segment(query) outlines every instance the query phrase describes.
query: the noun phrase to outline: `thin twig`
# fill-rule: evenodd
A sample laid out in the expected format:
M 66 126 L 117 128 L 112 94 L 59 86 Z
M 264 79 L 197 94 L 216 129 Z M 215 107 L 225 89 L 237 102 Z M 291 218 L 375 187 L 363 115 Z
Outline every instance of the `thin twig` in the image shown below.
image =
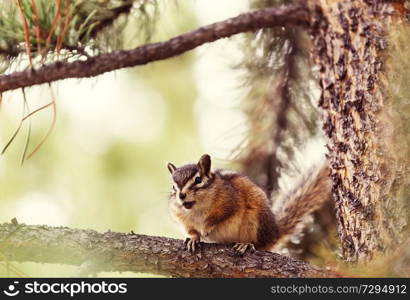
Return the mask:
M 32 69 L 0 76 L 0 92 L 68 78 L 83 78 L 96 76 L 111 71 L 123 68 L 146 64 L 155 61 L 162 60 L 179 55 L 185 52 L 193 49 L 203 44 L 211 42 L 243 32 L 254 31 L 262 28 L 266 28 L 276 26 L 289 26 L 293 25 L 302 26 L 308 26 L 308 11 L 304 5 L 288 5 L 271 8 L 267 8 L 251 11 L 229 19 L 199 28 L 190 32 L 180 35 L 167 41 L 144 45 L 130 50 L 114 51 L 110 53 L 102 54 L 84 61 L 66 62 L 56 62 L 52 64 L 43 66 L 36 70 Z

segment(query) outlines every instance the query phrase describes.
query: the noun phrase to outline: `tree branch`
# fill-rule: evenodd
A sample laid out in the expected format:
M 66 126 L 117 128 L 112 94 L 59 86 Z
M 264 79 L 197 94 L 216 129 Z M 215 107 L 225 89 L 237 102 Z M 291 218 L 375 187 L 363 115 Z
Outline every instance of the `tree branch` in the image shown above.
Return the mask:
M 231 248 L 227 246 L 214 244 L 203 244 L 200 252 L 201 258 L 199 259 L 186 251 L 181 240 L 133 234 L 109 232 L 99 233 L 93 230 L 72 229 L 65 227 L 53 227 L 42 225 L 27 225 L 14 222 L 0 224 L 0 259 L 6 259 L 10 261 L 67 264 L 81 266 L 87 269 L 87 273 L 95 273 L 105 271 L 122 271 L 141 272 L 180 277 L 334 277 L 338 275 L 329 271 L 325 271 L 301 261 L 295 260 L 275 253 L 263 252 L 248 253 L 242 257 L 235 256 Z
M 129 50 L 114 51 L 110 53 L 102 54 L 84 61 L 66 62 L 56 62 L 52 64 L 43 66 L 38 69 L 30 69 L 23 71 L 0 76 L 0 93 L 6 91 L 69 78 L 80 78 L 96 76 L 111 71 L 127 67 L 146 64 L 154 61 L 166 59 L 178 55 L 195 48 L 203 44 L 211 42 L 243 32 L 252 31 L 267 27 L 291 25 L 307 25 L 308 12 L 306 7 L 298 5 L 289 5 L 272 8 L 268 8 L 251 11 L 229 19 L 199 28 L 190 32 L 180 35 L 167 41 L 149 44 L 145 45 Z

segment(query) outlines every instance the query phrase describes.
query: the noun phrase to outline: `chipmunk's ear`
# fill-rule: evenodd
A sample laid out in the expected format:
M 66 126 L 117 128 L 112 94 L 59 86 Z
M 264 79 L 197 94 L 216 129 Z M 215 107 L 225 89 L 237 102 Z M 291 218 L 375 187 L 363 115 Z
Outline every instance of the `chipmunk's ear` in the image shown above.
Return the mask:
M 211 166 L 211 159 L 209 155 L 208 154 L 204 154 L 200 159 L 197 165 L 199 172 L 201 176 L 207 176 L 210 174 Z
M 173 174 L 176 169 L 175 165 L 171 163 L 168 163 L 167 166 L 168 169 L 171 174 Z

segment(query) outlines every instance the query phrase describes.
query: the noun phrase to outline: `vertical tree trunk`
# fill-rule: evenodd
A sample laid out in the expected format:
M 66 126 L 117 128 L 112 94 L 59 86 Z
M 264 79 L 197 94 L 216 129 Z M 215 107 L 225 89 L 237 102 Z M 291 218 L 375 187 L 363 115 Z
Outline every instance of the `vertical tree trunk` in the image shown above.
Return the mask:
M 377 0 L 316 0 L 310 2 L 312 29 L 311 33 L 314 41 L 313 56 L 320 72 L 320 84 L 322 91 L 320 105 L 323 109 L 324 129 L 328 137 L 329 159 L 331 166 L 339 236 L 342 244 L 342 250 L 345 260 L 353 262 L 358 261 L 366 261 L 394 246 L 400 241 L 405 224 L 404 208 L 398 195 L 398 176 L 400 161 L 391 147 L 392 138 L 391 121 L 382 85 L 383 71 L 383 61 L 382 56 L 385 45 L 384 37 L 390 6 Z

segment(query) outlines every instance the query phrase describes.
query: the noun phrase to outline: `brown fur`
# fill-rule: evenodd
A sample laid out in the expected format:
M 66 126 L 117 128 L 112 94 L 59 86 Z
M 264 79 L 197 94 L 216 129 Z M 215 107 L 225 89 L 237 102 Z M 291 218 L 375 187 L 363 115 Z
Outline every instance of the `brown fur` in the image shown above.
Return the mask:
M 269 206 L 269 202 L 263 190 L 246 177 L 238 173 L 222 170 L 210 171 L 210 157 L 204 155 L 197 164 L 186 165 L 179 168 L 168 167 L 172 175 L 175 190 L 169 197 L 169 210 L 178 223 L 182 225 L 189 238 L 206 242 L 229 243 L 250 243 L 260 250 L 270 250 L 275 243 L 284 235 L 289 235 L 297 224 L 302 220 L 303 216 L 314 211 L 329 195 L 330 187 L 326 172 L 327 166 L 301 183 L 291 194 L 279 201 L 282 205 L 274 214 Z M 201 184 L 194 183 L 196 176 L 201 178 Z M 183 203 L 194 203 L 188 210 Z M 181 193 L 185 195 L 184 199 L 180 197 Z
M 331 181 L 329 175 L 330 171 L 327 161 L 322 164 L 321 168 L 315 168 L 303 177 L 294 189 L 281 197 L 274 203 L 273 211 L 276 217 L 281 239 L 284 239 L 292 234 L 296 228 L 297 224 L 303 221 L 304 217 L 310 214 L 322 206 L 322 204 L 331 197 Z

